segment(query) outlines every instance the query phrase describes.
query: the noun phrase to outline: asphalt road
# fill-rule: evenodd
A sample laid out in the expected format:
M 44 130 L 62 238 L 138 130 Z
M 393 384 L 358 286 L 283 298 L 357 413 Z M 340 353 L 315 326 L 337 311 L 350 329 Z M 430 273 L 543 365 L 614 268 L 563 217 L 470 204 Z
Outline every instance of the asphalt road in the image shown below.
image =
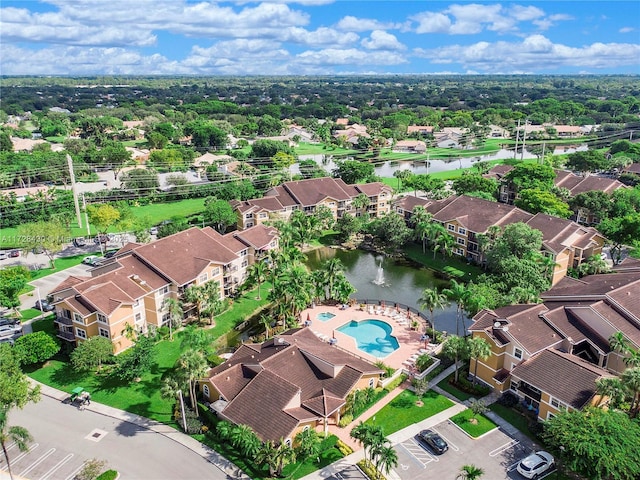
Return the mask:
M 14 475 L 35 480 L 65 480 L 73 478 L 86 461 L 94 458 L 107 461 L 107 468 L 119 470 L 121 478 L 146 480 L 203 479 L 221 480 L 228 478 L 226 474 L 199 455 L 167 437 L 135 425 L 87 410 L 81 411 L 71 405 L 43 396 L 40 402 L 28 405 L 22 410 L 13 410 L 9 417 L 9 425 L 17 425 L 27 428 L 33 437 L 32 450 L 24 455 L 13 446 L 9 451 Z M 0 480 L 7 474 L 4 458 L 0 454 Z

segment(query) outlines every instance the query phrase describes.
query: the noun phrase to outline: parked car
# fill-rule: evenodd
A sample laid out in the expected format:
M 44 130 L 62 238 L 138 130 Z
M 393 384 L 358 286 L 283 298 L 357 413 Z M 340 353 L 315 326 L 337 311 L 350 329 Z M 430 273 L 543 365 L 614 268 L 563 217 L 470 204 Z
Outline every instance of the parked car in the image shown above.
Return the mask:
M 91 265 L 91 266 L 95 265 L 100 258 L 101 257 L 99 257 L 95 255 L 89 255 L 91 256 L 84 257 L 82 261 L 83 264 L 87 265 Z
M 8 258 L 9 256 L 9 254 L 5 251 L 0 251 L 0 260 L 4 260 Z
M 86 239 L 83 237 L 78 237 L 73 239 L 73 245 L 76 247 L 82 247 L 86 245 Z
M 423 430 L 416 436 L 421 445 L 431 451 L 438 455 L 445 453 L 448 449 L 448 445 L 444 439 L 438 434 L 432 430 L 428 429 L 427 430 Z
M 22 329 L 20 320 L 4 317 L 0 317 L 0 327 L 9 326 L 15 329 Z
M 5 326 L 0 326 L 0 339 L 14 339 L 22 335 L 22 327 L 20 326 L 16 327 L 8 325 L 3 325 Z
M 46 300 L 37 300 L 35 304 L 35 308 L 43 312 L 48 312 L 52 311 L 56 308 Z
M 528 479 L 534 479 L 551 470 L 555 465 L 553 456 L 545 451 L 536 451 L 519 462 L 517 469 L 519 474 Z
M 117 252 L 117 250 L 114 250 L 106 252 L 103 258 L 108 259 L 114 257 Z
M 14 258 L 16 258 L 20 256 L 20 250 L 16 249 L 9 251 L 9 257 Z

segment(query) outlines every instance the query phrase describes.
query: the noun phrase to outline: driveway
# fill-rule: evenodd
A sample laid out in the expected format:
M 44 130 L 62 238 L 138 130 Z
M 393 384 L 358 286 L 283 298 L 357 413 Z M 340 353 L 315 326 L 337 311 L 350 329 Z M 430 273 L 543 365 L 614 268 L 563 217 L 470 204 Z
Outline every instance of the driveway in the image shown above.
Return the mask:
M 439 433 L 449 445 L 449 450 L 442 455 L 436 455 L 422 447 L 413 437 L 407 438 L 395 445 L 399 462 L 394 472 L 399 478 L 408 480 L 432 478 L 455 478 L 463 465 L 472 464 L 483 469 L 485 478 L 496 479 L 517 479 L 521 477 L 515 472 L 515 465 L 523 458 L 534 450 L 534 445 L 527 437 L 518 433 L 512 436 L 501 429 L 497 429 L 478 439 L 473 439 L 469 437 L 450 421 L 448 420 L 435 425 L 432 429 Z
M 73 478 L 86 461 L 94 458 L 107 461 L 107 468 L 118 469 L 122 478 L 137 479 L 226 479 L 227 475 L 200 455 L 164 435 L 134 424 L 87 410 L 82 411 L 44 395 L 39 403 L 27 405 L 23 410 L 12 410 L 8 424 L 26 427 L 33 437 L 30 452 L 23 453 L 13 446 L 9 450 L 13 474 L 34 480 L 65 480 Z M 0 480 L 7 474 L 4 459 L 0 463 Z

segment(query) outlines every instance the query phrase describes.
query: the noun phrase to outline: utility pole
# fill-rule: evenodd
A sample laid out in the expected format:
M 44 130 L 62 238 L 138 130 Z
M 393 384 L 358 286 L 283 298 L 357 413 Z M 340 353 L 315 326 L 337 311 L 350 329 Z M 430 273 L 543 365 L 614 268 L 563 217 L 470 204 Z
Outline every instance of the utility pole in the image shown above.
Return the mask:
M 90 237 L 90 227 L 89 223 L 87 210 L 85 196 L 83 192 L 82 196 L 84 213 L 87 232 L 87 237 Z
M 518 119 L 518 121 L 516 133 L 516 138 L 514 152 L 514 159 L 517 159 L 517 153 L 519 137 L 520 121 L 520 119 Z
M 521 155 L 521 162 L 523 159 L 525 146 L 526 144 L 526 136 L 527 132 L 526 128 L 528 123 L 528 120 L 525 120 L 524 131 L 523 135 L 523 139 Z
M 543 141 L 543 146 L 542 151 L 541 162 L 543 165 L 544 161 L 544 157 L 545 153 L 546 142 Z
M 68 154 L 66 156 L 72 188 L 72 192 L 73 196 L 76 215 L 77 222 L 79 227 L 82 226 L 80 210 L 77 189 L 74 172 L 73 165 L 72 157 Z

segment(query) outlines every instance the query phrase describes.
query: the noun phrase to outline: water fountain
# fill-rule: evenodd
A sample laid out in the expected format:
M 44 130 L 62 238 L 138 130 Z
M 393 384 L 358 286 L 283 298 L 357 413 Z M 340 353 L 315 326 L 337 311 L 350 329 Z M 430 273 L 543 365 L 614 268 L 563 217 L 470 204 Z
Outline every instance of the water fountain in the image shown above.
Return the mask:
M 372 283 L 381 286 L 385 285 L 384 270 L 382 265 L 382 261 L 381 259 L 377 270 L 376 278 L 375 278 Z

